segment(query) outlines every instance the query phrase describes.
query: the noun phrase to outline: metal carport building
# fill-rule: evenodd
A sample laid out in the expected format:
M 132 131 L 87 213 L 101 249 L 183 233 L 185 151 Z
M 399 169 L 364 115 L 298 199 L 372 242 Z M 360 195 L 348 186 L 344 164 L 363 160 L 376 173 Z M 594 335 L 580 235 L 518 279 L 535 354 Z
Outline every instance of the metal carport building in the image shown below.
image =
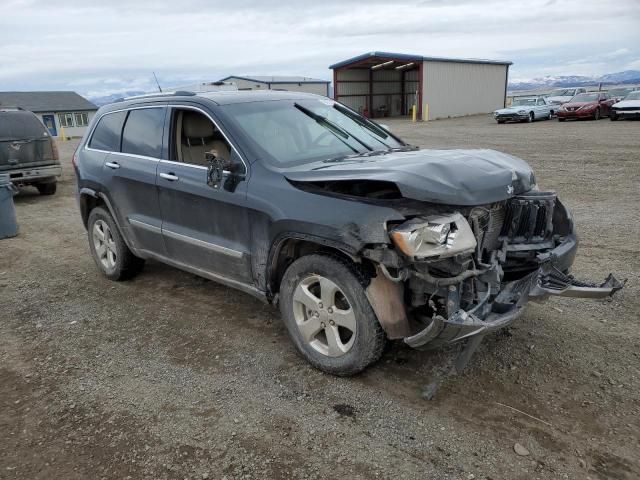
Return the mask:
M 364 114 L 376 118 L 388 116 L 410 115 L 412 106 L 417 106 L 417 118 L 426 120 L 486 113 L 505 106 L 509 66 L 513 63 L 507 61 L 443 58 L 385 52 L 370 52 L 331 65 L 335 99 Z

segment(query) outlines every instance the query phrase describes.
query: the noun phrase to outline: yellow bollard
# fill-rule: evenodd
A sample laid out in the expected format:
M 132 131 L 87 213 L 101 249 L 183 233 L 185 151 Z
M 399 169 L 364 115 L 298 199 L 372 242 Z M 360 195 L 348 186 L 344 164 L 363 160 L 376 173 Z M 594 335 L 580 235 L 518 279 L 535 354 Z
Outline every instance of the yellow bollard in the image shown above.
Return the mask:
M 429 121 L 429 107 L 428 103 L 426 103 L 424 104 L 423 115 L 423 120 L 425 121 Z
M 417 110 L 416 105 L 414 105 L 410 108 L 412 108 L 412 122 L 416 122 L 417 118 Z
M 66 141 L 66 137 L 64 129 L 64 127 L 60 127 L 60 134 L 59 136 L 62 142 Z

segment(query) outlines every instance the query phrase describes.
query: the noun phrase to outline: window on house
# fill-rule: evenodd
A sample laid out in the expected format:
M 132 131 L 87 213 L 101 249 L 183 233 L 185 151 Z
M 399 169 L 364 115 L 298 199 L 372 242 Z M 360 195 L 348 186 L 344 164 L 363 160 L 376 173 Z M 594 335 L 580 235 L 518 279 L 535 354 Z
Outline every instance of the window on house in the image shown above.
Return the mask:
M 84 127 L 88 125 L 88 114 L 86 113 L 81 112 L 79 113 L 75 113 L 74 115 L 75 121 L 75 125 L 78 127 Z
M 59 113 L 58 116 L 61 127 L 72 127 L 74 126 L 73 117 L 72 113 Z

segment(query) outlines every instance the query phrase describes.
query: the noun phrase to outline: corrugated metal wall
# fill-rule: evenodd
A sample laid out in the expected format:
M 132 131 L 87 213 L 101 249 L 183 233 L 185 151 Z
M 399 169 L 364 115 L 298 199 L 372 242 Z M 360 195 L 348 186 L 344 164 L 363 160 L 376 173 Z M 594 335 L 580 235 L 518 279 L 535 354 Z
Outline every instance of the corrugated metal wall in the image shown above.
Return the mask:
M 373 116 L 378 118 L 386 115 L 391 116 L 401 115 L 402 109 L 402 72 L 394 69 L 384 69 L 371 71 L 373 83 Z M 338 101 L 361 113 L 368 107 L 369 91 L 369 69 L 337 70 L 337 89 Z M 405 86 L 409 86 L 406 93 L 416 90 L 418 83 L 417 71 L 413 72 L 406 72 L 406 77 Z
M 338 101 L 355 110 L 361 113 L 367 108 L 369 89 L 369 71 L 366 69 L 351 69 L 349 70 L 339 70 L 336 72 L 338 82 L 336 86 L 337 89 Z M 346 83 L 341 81 L 347 81 Z
M 425 61 L 423 71 L 424 88 L 423 103 L 429 104 L 429 119 L 433 119 L 460 116 L 490 112 L 504 106 L 506 74 L 508 66 L 502 65 L 447 62 Z
M 407 112 L 407 115 L 411 115 L 411 108 L 415 103 L 417 106 L 417 97 L 416 93 L 419 88 L 419 70 L 410 70 L 405 73 L 405 112 Z
M 295 91 L 302 92 L 311 93 L 319 95 L 327 96 L 327 84 L 303 83 L 287 83 L 283 84 L 271 84 L 271 89 L 281 89 L 289 91 Z

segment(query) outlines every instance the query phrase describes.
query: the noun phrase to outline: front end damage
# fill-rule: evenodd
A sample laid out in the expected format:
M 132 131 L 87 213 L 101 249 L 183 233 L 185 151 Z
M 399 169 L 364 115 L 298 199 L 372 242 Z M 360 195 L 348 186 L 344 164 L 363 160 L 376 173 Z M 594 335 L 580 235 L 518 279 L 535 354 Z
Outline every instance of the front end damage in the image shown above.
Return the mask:
M 529 300 L 541 301 L 551 296 L 603 298 L 611 295 L 624 286 L 611 275 L 599 286 L 578 281 L 568 274 L 576 253 L 578 243 L 570 213 L 553 193 L 532 190 L 504 201 L 476 207 L 442 207 L 443 214 L 414 217 L 399 225 L 391 225 L 389 230 L 395 249 L 389 249 L 383 246 L 365 251 L 365 256 L 377 263 L 377 274 L 372 280 L 367 290 L 368 297 L 389 338 L 400 339 L 413 348 L 430 348 L 465 340 L 470 340 L 455 364 L 458 371 L 462 370 L 485 334 L 507 326 L 520 316 Z

